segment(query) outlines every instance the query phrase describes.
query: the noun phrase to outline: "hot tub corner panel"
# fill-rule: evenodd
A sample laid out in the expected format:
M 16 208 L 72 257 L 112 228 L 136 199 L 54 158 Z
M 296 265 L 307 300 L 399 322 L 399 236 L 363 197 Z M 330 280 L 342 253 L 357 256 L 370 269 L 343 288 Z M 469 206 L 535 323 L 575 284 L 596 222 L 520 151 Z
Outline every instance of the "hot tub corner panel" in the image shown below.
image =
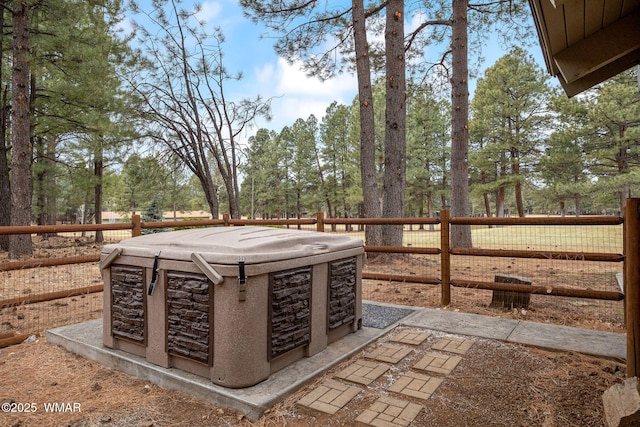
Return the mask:
M 252 386 L 265 379 L 270 375 L 270 364 L 266 356 L 268 348 L 266 331 L 269 317 L 268 274 L 262 274 L 254 276 L 249 275 L 246 282 L 246 299 L 239 302 L 238 278 L 230 277 L 230 271 L 226 276 L 224 284 L 214 286 L 214 319 L 215 329 L 213 335 L 213 365 L 210 371 L 210 377 L 212 382 L 226 387 L 237 388 Z

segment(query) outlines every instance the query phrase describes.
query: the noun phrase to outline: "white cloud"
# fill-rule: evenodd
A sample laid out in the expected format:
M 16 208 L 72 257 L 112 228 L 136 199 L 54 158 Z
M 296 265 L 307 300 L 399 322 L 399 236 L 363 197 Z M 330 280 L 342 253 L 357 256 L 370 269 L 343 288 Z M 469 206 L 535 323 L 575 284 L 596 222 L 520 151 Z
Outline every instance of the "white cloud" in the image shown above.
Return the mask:
M 259 67 L 255 68 L 254 72 L 258 86 L 267 88 L 272 85 L 275 73 L 275 67 L 273 63 L 266 63 Z
M 405 21 L 405 35 L 414 31 L 423 23 L 427 20 L 427 17 L 423 11 L 417 11 L 409 17 L 409 21 Z
M 324 81 L 314 77 L 309 77 L 301 68 L 301 64 L 290 64 L 282 58 L 278 58 L 278 63 L 277 67 L 280 75 L 278 90 L 288 93 L 327 97 L 332 93 L 339 93 L 352 90 L 357 87 L 355 77 L 348 75 L 343 75 Z
M 220 15 L 222 8 L 219 2 L 203 2 L 199 11 L 197 15 L 198 20 L 206 22 L 212 22 L 212 20 L 216 18 Z
M 357 92 L 357 81 L 355 76 L 344 74 L 328 80 L 322 81 L 317 78 L 307 76 L 298 64 L 290 64 L 282 58 L 278 58 L 276 63 L 268 63 L 254 70 L 255 78 L 264 97 L 275 97 L 272 101 L 272 121 L 262 125 L 279 132 L 284 126 L 290 126 L 299 118 L 306 120 L 312 113 L 318 120 L 322 119 L 328 106 L 334 101 L 349 106 Z

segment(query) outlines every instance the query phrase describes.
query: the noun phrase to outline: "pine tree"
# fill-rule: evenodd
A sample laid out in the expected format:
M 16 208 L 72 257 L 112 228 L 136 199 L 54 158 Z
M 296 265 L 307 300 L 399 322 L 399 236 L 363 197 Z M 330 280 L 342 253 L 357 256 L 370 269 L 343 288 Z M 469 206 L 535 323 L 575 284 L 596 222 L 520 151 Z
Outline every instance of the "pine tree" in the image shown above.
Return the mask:
M 407 156 L 407 200 L 411 205 L 411 214 L 421 217 L 426 216 L 434 216 L 434 203 L 438 196 L 449 197 L 449 171 L 448 162 L 450 155 L 450 119 L 449 115 L 450 107 L 449 102 L 435 96 L 431 87 L 417 87 L 413 84 L 408 103 L 407 132 L 407 152 L 411 154 Z
M 11 123 L 11 177 L 10 226 L 26 226 L 31 224 L 32 169 L 33 150 L 31 144 L 30 101 L 31 97 L 29 56 L 30 46 L 29 26 L 30 6 L 28 0 L 15 0 L 12 7 L 13 25 L 13 59 L 11 83 L 12 90 L 11 101 L 12 118 Z M 32 254 L 33 249 L 30 235 L 22 234 L 9 236 L 9 258 L 13 259 Z
M 537 149 L 544 139 L 544 133 L 550 120 L 547 110 L 549 88 L 546 82 L 548 77 L 522 49 L 516 47 L 508 54 L 499 59 L 494 65 L 486 70 L 483 78 L 479 80 L 472 104 L 474 128 L 483 130 L 474 137 L 484 140 L 482 150 L 474 158 L 478 169 L 487 171 L 486 165 L 493 165 L 496 175 L 490 187 L 488 183 L 483 184 L 485 189 L 491 188 L 496 194 L 497 215 L 501 217 L 504 207 L 504 192 L 506 188 L 513 188 L 518 216 L 525 216 L 522 189 L 522 184 L 533 171 L 533 162 L 538 153 Z
M 624 212 L 627 198 L 630 197 L 632 186 L 640 182 L 640 94 L 638 90 L 636 69 L 621 74 L 604 83 L 595 89 L 595 96 L 588 98 L 586 104 L 589 120 L 589 134 L 584 149 L 587 154 L 590 171 L 597 179 L 598 188 L 603 192 L 614 193 L 618 198 L 620 212 Z
M 543 185 L 540 198 L 544 207 L 553 211 L 559 209 L 562 216 L 566 214 L 568 204 L 573 203 L 576 217 L 580 215 L 583 198 L 588 195 L 591 185 L 584 147 L 588 120 L 586 104 L 578 98 L 567 98 L 564 93 L 557 93 L 550 99 L 550 104 L 553 110 L 557 115 L 553 126 L 554 132 L 550 135 L 545 148 L 539 158 L 537 166 L 537 177 L 542 181 Z

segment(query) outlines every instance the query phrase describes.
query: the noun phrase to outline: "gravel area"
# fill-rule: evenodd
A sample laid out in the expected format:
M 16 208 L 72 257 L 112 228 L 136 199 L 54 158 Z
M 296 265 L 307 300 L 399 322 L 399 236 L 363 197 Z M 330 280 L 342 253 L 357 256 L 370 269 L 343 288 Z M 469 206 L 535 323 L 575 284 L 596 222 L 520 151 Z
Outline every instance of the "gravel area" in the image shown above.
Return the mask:
M 406 308 L 400 308 L 374 304 L 367 303 L 363 303 L 363 326 L 367 327 L 371 327 L 379 329 L 383 329 L 398 321 L 414 312 L 414 310 Z

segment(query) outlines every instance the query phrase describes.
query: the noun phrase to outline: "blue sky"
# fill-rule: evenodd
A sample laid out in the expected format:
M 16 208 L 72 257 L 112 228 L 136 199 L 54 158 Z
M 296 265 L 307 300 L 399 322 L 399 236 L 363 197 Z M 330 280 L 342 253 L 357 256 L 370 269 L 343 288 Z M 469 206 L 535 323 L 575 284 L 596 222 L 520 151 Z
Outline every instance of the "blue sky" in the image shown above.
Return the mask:
M 206 0 L 200 2 L 201 8 L 199 17 L 210 25 L 221 27 L 225 36 L 224 53 L 224 63 L 229 72 L 243 72 L 243 79 L 229 88 L 228 93 L 232 98 L 253 97 L 260 95 L 264 98 L 274 97 L 271 104 L 273 119 L 269 122 L 260 119 L 258 125 L 278 132 L 285 126 L 292 125 L 297 118 L 307 119 L 310 114 L 314 114 L 320 120 L 328 106 L 334 101 L 349 105 L 357 92 L 356 76 L 345 74 L 323 82 L 315 78 L 307 77 L 296 64 L 290 65 L 283 58 L 278 58 L 273 49 L 274 40 L 260 37 L 266 31 L 242 15 L 242 10 L 237 1 L 223 0 Z M 484 61 L 481 68 L 489 67 L 506 52 L 491 38 L 483 50 Z M 542 68 L 545 68 L 537 41 L 529 50 Z M 149 0 L 143 0 L 138 3 L 141 8 L 149 8 Z M 183 6 L 196 3 L 191 0 L 184 0 Z M 470 91 L 473 97 L 474 80 L 472 81 Z M 412 23 L 406 23 L 410 28 Z

